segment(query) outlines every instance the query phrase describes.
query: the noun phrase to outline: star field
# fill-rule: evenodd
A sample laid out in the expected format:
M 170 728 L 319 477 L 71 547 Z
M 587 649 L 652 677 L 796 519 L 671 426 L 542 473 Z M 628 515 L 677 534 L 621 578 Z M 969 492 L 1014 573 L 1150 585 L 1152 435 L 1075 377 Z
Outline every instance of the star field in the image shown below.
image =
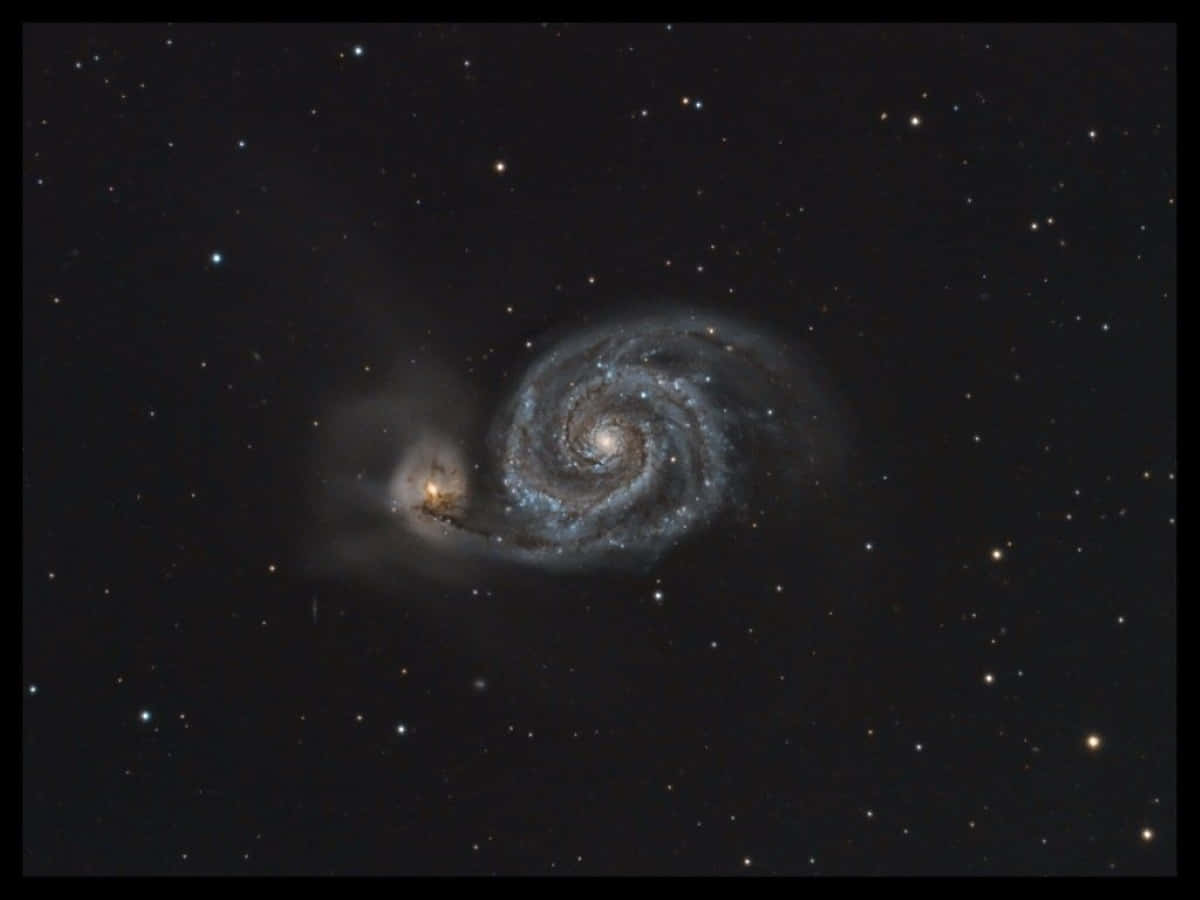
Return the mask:
M 1177 870 L 1177 34 L 1172 25 L 717 25 L 679 23 L 478 25 L 25 24 L 22 34 L 22 642 L 21 646 L 22 868 L 27 875 L 1174 875 Z

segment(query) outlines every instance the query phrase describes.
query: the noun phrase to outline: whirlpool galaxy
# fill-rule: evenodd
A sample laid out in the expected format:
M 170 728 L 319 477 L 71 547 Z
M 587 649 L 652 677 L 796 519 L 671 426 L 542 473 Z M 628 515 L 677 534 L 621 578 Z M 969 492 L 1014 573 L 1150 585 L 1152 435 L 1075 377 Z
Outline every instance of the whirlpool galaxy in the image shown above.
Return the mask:
M 676 311 L 617 319 L 584 329 L 554 344 L 527 369 L 490 417 L 477 417 L 470 387 L 446 371 L 405 370 L 380 391 L 348 406 L 334 427 L 324 491 L 337 513 L 331 542 L 335 556 L 345 563 L 387 562 L 449 577 L 468 571 L 471 563 L 503 562 L 554 569 L 641 567 L 766 495 L 790 503 L 811 501 L 844 452 L 830 399 L 814 364 L 761 331 L 723 317 Z

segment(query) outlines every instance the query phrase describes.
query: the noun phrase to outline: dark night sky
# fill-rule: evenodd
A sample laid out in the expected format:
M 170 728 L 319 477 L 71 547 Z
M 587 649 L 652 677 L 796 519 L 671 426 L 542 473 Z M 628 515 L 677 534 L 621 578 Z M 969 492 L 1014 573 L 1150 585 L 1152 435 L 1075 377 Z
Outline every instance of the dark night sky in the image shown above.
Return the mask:
M 1132 875 L 1176 872 L 1176 34 L 1174 26 L 642 25 L 26 25 L 22 37 L 22 866 L 27 874 L 343 874 Z M 438 546 L 418 551 L 384 515 L 360 558 L 330 553 L 342 533 L 327 511 L 340 468 L 370 469 L 360 503 L 383 497 L 403 437 L 421 425 L 413 405 L 485 425 L 536 359 L 565 335 L 669 308 L 747 322 L 811 374 L 802 400 L 820 404 L 837 436 L 819 466 L 757 451 L 737 459 L 756 487 L 726 491 L 723 512 L 651 563 L 581 571 L 474 563 Z M 466 461 L 488 461 L 474 425 L 463 433 Z M 377 401 L 372 423 L 348 413 L 364 396 Z

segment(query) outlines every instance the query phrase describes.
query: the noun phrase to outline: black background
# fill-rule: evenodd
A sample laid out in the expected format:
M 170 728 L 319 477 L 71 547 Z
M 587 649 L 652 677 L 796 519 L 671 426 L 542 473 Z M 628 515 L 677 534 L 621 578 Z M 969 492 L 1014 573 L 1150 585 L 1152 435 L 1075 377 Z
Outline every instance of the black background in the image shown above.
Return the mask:
M 971 874 L 1166 874 L 1175 872 L 1176 34 L 1172 26 L 648 25 L 26 25 L 23 34 L 22 158 L 23 868 L 26 873 Z M 348 396 L 371 391 L 393 366 L 449 366 L 490 409 L 555 333 L 668 299 L 750 318 L 822 370 L 847 443 L 839 472 L 812 507 L 782 495 L 670 554 L 648 574 L 498 576 L 464 588 L 412 576 L 387 583 L 311 572 L 323 432 Z

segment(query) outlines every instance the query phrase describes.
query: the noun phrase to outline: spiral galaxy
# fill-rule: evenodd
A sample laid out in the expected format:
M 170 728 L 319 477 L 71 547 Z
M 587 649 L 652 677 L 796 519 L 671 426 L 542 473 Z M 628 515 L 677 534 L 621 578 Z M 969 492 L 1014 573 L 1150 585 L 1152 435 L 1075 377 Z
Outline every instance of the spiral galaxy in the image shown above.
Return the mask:
M 371 550 L 436 569 L 468 560 L 501 560 L 560 569 L 645 563 L 713 524 L 723 513 L 746 505 L 754 488 L 786 494 L 817 482 L 839 448 L 826 396 L 813 367 L 762 332 L 719 317 L 675 312 L 610 322 L 589 328 L 556 344 L 526 371 L 476 441 L 460 394 L 450 398 L 445 376 L 423 386 L 419 378 L 373 401 L 351 430 L 379 418 L 394 460 L 379 491 L 370 475 L 356 474 L 386 525 L 375 533 Z

